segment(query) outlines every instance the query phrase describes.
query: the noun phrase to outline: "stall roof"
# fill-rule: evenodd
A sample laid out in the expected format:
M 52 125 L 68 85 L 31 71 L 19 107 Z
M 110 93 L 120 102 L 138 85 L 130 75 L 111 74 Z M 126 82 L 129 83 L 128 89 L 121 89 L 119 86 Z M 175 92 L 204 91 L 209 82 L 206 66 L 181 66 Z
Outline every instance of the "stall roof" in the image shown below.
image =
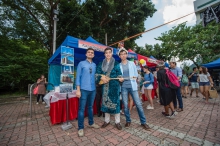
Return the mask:
M 83 49 L 79 47 L 79 41 L 84 41 L 82 42 L 89 43 L 91 45 L 98 45 L 104 48 L 109 46 L 106 46 L 98 42 L 91 37 L 91 36 L 89 37 L 85 40 L 79 39 L 71 36 L 67 36 L 66 38 L 61 45 L 55 52 L 52 57 L 48 60 L 48 64 L 51 65 L 58 65 L 60 64 L 61 54 L 61 46 L 65 46 L 67 47 L 74 48 L 74 65 L 77 65 L 81 60 L 85 60 L 86 58 L 85 53 L 86 55 L 86 49 Z M 100 51 L 95 51 L 95 56 L 93 60 L 96 64 L 104 59 L 104 53 Z M 120 61 L 120 59 L 117 54 L 117 49 L 115 48 L 113 48 L 113 57 L 118 61 Z M 137 59 L 137 55 L 134 53 L 129 53 L 129 57 L 136 57 Z
M 216 69 L 220 68 L 220 58 L 212 62 L 205 64 L 202 65 L 208 68 Z

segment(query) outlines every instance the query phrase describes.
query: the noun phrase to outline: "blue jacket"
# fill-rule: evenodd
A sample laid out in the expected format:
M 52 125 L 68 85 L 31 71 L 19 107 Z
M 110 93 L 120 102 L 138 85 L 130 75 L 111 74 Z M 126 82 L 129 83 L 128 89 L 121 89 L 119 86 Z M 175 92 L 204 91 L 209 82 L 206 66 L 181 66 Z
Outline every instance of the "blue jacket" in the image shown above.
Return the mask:
M 128 62 L 129 73 L 130 77 L 136 77 L 137 79 L 138 75 L 138 74 L 136 66 L 134 63 L 135 62 L 129 61 Z M 137 85 L 137 83 L 135 79 L 131 79 L 132 90 L 134 91 L 138 90 Z M 123 70 L 122 65 L 120 62 L 120 68 L 123 76 Z
M 144 87 L 148 87 L 150 85 L 154 83 L 154 77 L 152 73 L 146 74 L 145 72 L 144 79 L 144 83 L 146 81 L 150 81 L 150 83 L 148 83 L 144 84 Z

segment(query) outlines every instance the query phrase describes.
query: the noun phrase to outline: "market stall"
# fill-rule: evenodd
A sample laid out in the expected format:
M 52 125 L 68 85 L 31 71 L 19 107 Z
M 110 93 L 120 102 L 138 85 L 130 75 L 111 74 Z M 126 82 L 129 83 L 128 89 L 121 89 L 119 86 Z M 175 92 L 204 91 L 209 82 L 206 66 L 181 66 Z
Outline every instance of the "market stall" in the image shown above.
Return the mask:
M 95 56 L 92 60 L 97 64 L 104 59 L 104 50 L 107 46 L 101 44 L 95 40 L 91 37 L 88 37 L 85 41 L 71 36 L 67 36 L 65 40 L 48 61 L 49 67 L 49 78 L 48 82 L 52 83 L 56 87 L 60 87 L 59 92 L 56 92 L 50 96 L 50 113 L 51 123 L 54 124 L 64 122 L 66 121 L 66 92 L 62 92 L 68 90 L 69 100 L 68 98 L 69 112 L 69 120 L 73 120 L 73 119 L 77 118 L 78 108 L 78 100 L 74 93 L 76 88 L 75 86 L 76 68 L 79 62 L 86 59 L 86 49 L 90 47 L 95 50 Z M 120 59 L 117 54 L 118 50 L 116 48 L 112 48 L 113 50 L 113 56 L 116 60 L 120 62 Z M 134 53 L 129 53 L 129 58 L 137 59 L 137 55 Z M 97 113 L 96 106 L 92 108 L 95 115 Z M 52 90 L 52 87 L 48 86 L 48 90 Z

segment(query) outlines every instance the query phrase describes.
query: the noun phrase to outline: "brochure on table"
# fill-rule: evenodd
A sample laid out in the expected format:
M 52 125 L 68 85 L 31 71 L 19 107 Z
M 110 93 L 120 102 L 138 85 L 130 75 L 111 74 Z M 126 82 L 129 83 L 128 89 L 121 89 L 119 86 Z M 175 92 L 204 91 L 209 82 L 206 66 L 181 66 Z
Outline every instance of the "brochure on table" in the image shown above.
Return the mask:
M 72 48 L 67 47 L 63 46 L 61 48 L 61 67 L 60 84 L 60 93 L 72 93 L 73 89 L 74 79 L 74 49 Z

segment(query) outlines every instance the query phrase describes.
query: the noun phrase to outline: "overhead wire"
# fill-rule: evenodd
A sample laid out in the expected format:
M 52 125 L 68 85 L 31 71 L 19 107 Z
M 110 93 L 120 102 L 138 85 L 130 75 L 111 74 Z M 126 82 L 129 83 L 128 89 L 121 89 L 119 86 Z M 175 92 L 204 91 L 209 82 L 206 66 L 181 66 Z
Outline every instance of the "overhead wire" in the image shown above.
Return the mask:
M 188 16 L 195 13 L 196 12 L 193 12 L 188 14 L 173 20 L 163 24 L 157 26 L 150 29 L 146 30 L 143 32 L 137 34 L 124 39 L 116 42 L 110 45 L 107 46 L 112 46 L 118 44 L 118 43 L 126 41 L 141 35 L 147 32 L 151 31 L 155 29 L 163 26 L 178 20 Z

